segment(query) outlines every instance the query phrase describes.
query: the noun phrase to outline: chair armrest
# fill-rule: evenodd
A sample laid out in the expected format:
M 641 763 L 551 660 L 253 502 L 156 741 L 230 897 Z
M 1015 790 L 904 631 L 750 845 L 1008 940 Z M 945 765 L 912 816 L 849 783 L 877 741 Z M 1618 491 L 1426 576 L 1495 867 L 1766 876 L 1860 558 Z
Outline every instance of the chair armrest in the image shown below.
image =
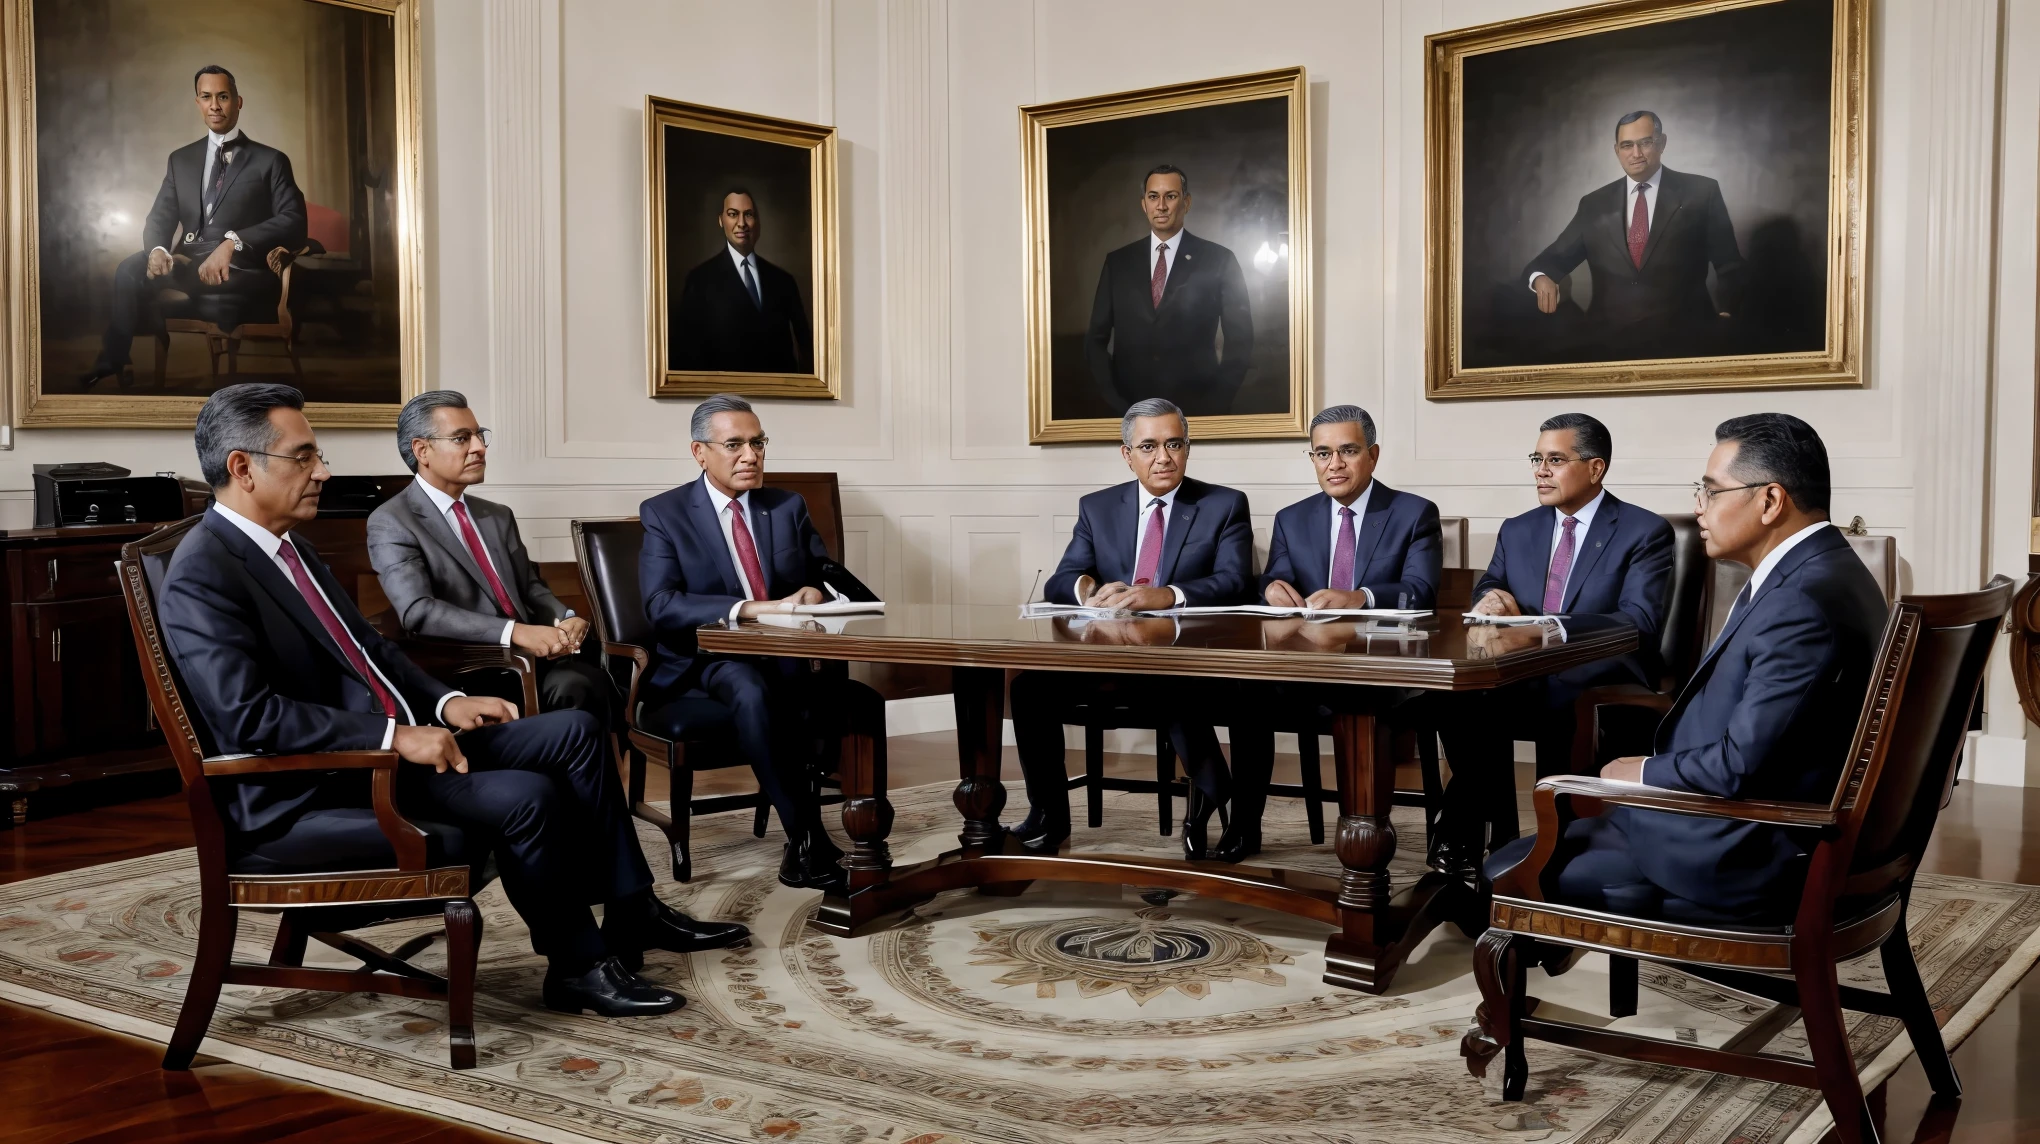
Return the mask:
M 1632 706 L 1668 712 L 1674 701 L 1674 696 L 1654 691 L 1639 684 L 1628 683 L 1591 687 L 1582 691 L 1575 701 L 1575 732 L 1573 738 L 1571 763 L 1574 774 L 1589 775 L 1595 772 L 1595 750 L 1598 745 L 1598 709 L 1605 705 Z
M 271 756 L 251 756 L 242 758 L 207 760 L 202 763 L 203 773 L 208 777 L 231 777 L 269 773 L 355 769 L 393 770 L 400 760 L 394 751 L 380 750 L 354 750 Z
M 538 700 L 535 661 L 530 655 L 502 645 L 471 643 L 427 637 L 408 636 L 393 641 L 409 659 L 435 677 L 458 675 L 481 670 L 507 670 L 518 674 L 524 701 L 523 714 L 535 714 L 538 710 Z
M 629 659 L 632 663 L 631 677 L 624 709 L 625 722 L 627 726 L 636 727 L 639 687 L 642 679 L 649 666 L 649 651 L 640 646 L 604 640 L 602 646 L 604 658 L 615 656 Z

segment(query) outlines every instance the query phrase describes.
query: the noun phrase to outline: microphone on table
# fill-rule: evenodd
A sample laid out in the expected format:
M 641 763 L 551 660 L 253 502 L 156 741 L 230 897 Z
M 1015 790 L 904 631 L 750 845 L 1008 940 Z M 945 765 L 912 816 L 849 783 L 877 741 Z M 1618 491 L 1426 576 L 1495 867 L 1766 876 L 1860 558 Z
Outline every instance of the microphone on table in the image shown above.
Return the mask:
M 1039 585 L 1040 579 L 1045 569 L 1037 569 L 1036 576 L 1021 604 L 1026 604 L 1034 601 L 1035 595 L 1035 590 Z

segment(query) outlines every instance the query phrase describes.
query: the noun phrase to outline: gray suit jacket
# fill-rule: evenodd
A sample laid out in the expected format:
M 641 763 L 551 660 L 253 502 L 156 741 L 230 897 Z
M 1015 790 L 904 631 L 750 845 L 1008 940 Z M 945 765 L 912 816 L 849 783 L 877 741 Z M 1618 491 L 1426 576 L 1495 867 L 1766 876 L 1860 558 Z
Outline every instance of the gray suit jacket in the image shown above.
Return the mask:
M 483 570 L 417 482 L 373 511 L 367 523 L 367 543 L 372 564 L 406 634 L 498 645 L 506 618 L 500 615 Z M 511 509 L 469 494 L 463 498 L 493 565 L 516 609 L 518 622 L 548 625 L 567 615 L 568 609 L 553 595 L 525 550 Z

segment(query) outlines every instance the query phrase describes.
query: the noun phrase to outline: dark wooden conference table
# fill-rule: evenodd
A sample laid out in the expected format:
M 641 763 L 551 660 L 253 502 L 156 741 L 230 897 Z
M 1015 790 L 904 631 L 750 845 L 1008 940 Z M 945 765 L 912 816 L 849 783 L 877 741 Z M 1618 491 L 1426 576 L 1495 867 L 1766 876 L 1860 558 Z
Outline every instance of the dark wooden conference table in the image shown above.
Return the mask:
M 957 849 L 914 867 L 893 868 L 887 841 L 894 815 L 886 795 L 884 744 L 866 735 L 846 737 L 840 762 L 849 895 L 825 897 L 814 924 L 831 933 L 853 937 L 893 923 L 911 907 L 942 892 L 970 887 L 997 894 L 1018 894 L 1033 879 L 1169 888 L 1316 919 L 1338 929 L 1327 940 L 1325 982 L 1373 993 L 1386 991 L 1403 959 L 1437 923 L 1466 918 L 1472 892 L 1464 881 L 1434 872 L 1395 893 L 1387 873 L 1398 843 L 1391 819 L 1395 768 L 1386 725 L 1370 714 L 1336 715 L 1332 734 L 1340 811 L 1334 846 L 1343 873 L 1337 879 L 1303 871 L 1099 853 L 1028 854 L 1008 842 L 998 821 L 1008 798 L 1001 778 L 1004 671 L 1018 669 L 1205 677 L 1454 691 L 1488 689 L 1636 650 L 1635 628 L 1608 617 L 1567 617 L 1563 637 L 1549 626 L 1466 627 L 1457 615 L 1432 616 L 1398 629 L 1377 624 L 1236 616 L 1138 617 L 1118 620 L 1024 619 L 1014 605 L 891 605 L 884 615 L 850 617 L 798 626 L 747 621 L 698 629 L 699 647 L 720 654 L 949 666 L 952 670 L 961 774 L 953 800 L 964 819 Z

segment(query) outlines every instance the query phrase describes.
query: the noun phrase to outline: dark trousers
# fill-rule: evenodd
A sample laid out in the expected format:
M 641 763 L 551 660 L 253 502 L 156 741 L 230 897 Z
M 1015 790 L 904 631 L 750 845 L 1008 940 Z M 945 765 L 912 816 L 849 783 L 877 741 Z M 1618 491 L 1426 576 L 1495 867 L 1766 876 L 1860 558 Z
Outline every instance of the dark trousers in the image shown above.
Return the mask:
M 1059 822 L 1069 819 L 1068 786 L 1063 725 L 1081 715 L 1077 707 L 1128 708 L 1127 725 L 1157 724 L 1170 739 L 1186 773 L 1198 789 L 1215 801 L 1225 801 L 1231 789 L 1228 767 L 1211 722 L 1182 719 L 1172 696 L 1186 694 L 1184 679 L 1037 671 L 1024 671 L 1010 684 L 1010 704 L 1016 742 L 1029 802 L 1034 809 Z
M 605 730 L 616 725 L 621 703 L 614 684 L 588 653 L 595 643 L 590 639 L 580 655 L 535 660 L 540 712 L 565 711 L 586 711 L 601 720 Z M 488 694 L 521 706 L 525 700 L 518 677 L 509 671 L 488 671 L 462 677 L 463 689 L 472 694 Z
M 1585 683 L 1556 677 L 1527 679 L 1492 690 L 1431 694 L 1420 701 L 1421 722 L 1438 732 L 1451 770 L 1441 831 L 1464 845 L 1478 845 L 1485 826 L 1491 847 L 1519 837 L 1514 755 L 1515 740 L 1532 740 L 1536 746 L 1536 774 L 1541 778 L 1570 771 L 1575 722 L 1573 706 Z
M 1565 826 L 1562 838 L 1546 866 L 1547 889 L 1553 889 L 1562 903 L 1632 917 L 1674 919 L 1706 924 L 1747 922 L 1755 919 L 1729 916 L 1700 903 L 1676 897 L 1647 879 L 1631 855 L 1631 840 L 1616 822 L 1603 816 L 1578 818 Z M 1498 847 L 1484 865 L 1490 879 L 1523 862 L 1536 842 L 1532 834 Z
M 144 306 L 164 290 L 174 289 L 194 297 L 217 294 L 243 297 L 277 293 L 280 280 L 268 271 L 235 267 L 222 284 L 212 286 L 201 281 L 196 270 L 203 256 L 173 262 L 172 272 L 153 279 L 147 278 L 148 251 L 131 254 L 118 265 L 114 276 L 111 313 L 95 369 L 110 371 L 130 363 L 132 340 L 138 331 Z
M 1265 809 L 1275 752 L 1275 735 L 1280 731 L 1315 735 L 1334 715 L 1369 713 L 1391 719 L 1413 693 L 1404 689 L 1297 683 L 1250 683 L 1230 681 L 1202 681 L 1202 687 L 1192 695 L 1204 711 L 1228 726 L 1232 749 L 1232 822 L 1257 830 Z

